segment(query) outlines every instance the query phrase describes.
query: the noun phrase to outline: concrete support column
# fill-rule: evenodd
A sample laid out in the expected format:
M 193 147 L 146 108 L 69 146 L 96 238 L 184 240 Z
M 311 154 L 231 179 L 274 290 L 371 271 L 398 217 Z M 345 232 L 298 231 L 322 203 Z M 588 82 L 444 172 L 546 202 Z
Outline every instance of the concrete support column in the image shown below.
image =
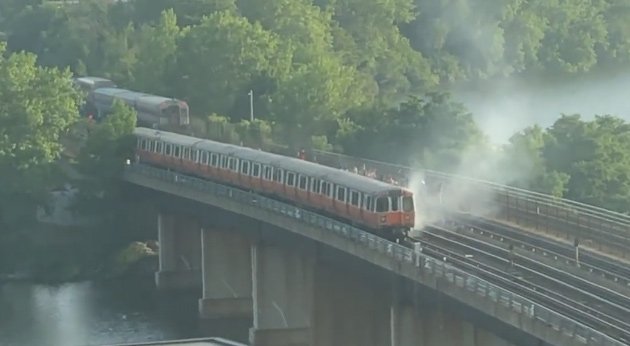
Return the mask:
M 232 232 L 207 229 L 201 229 L 202 259 L 203 295 L 199 302 L 199 309 L 200 317 L 209 319 L 232 318 L 252 318 L 253 307 L 252 296 L 252 280 L 251 247 L 249 239 Z
M 167 290 L 190 289 L 201 287 L 201 257 L 200 234 L 200 227 L 197 221 L 193 219 L 166 213 L 159 213 L 157 222 L 158 230 L 159 252 L 159 270 L 155 275 L 156 285 L 159 290 Z
M 317 268 L 315 318 L 314 345 L 375 346 L 389 345 L 390 340 L 389 291 L 385 288 L 380 277 L 362 277 L 347 269 L 336 268 L 332 264 L 328 265 L 320 264 Z
M 250 330 L 250 342 L 252 346 L 313 346 L 312 337 L 313 292 L 315 256 L 306 252 L 290 252 L 281 247 L 263 243 L 252 244 L 251 251 L 252 256 L 253 298 L 253 326 Z
M 423 339 L 423 329 L 422 320 L 418 319 L 413 307 L 404 305 L 394 302 L 391 307 L 390 311 L 391 333 L 391 346 L 424 346 Z

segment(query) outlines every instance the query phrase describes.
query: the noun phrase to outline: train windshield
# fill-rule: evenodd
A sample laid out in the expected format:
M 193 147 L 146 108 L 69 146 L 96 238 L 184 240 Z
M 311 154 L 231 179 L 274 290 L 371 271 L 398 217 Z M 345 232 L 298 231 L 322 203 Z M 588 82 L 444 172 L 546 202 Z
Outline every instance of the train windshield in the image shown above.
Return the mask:
M 403 196 L 402 199 L 402 207 L 404 212 L 413 212 L 414 210 L 414 206 L 413 197 L 409 196 Z
M 162 110 L 162 114 L 166 117 L 171 118 L 174 116 L 177 116 L 179 112 L 179 107 L 176 105 L 170 105 Z
M 385 212 L 389 211 L 389 202 L 390 202 L 388 197 L 378 197 L 376 200 L 376 212 Z

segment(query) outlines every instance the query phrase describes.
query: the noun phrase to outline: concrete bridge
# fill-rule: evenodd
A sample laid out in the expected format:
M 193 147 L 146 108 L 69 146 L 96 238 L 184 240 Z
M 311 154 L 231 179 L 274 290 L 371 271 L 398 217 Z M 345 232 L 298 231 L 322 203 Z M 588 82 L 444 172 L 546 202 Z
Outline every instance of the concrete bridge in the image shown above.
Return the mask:
M 203 180 L 138 164 L 127 166 L 124 176 L 125 180 L 141 189 L 159 209 L 157 224 L 160 244 L 160 269 L 156 276 L 157 287 L 166 290 L 200 288 L 202 292 L 199 302 L 200 317 L 213 319 L 251 318 L 250 341 L 254 346 L 273 345 L 437 345 L 623 345 L 595 330 L 450 265 L 350 226 L 275 200 Z

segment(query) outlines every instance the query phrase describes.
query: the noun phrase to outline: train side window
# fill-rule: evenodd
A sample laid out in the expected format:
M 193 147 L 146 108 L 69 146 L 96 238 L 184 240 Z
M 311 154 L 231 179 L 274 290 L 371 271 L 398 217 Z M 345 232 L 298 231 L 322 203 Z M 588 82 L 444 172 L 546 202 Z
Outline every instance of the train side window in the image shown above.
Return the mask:
M 249 170 L 250 172 L 249 166 L 250 168 L 250 162 L 248 161 L 242 161 L 241 164 L 241 173 L 247 175 L 249 175 Z
M 146 150 L 146 138 L 145 140 L 144 138 L 140 140 L 140 147 L 142 150 Z
M 369 196 L 364 196 L 364 209 L 368 211 L 373 211 L 373 200 L 372 196 L 371 196 L 367 195 Z
M 170 144 L 166 144 L 165 149 L 165 154 L 168 156 L 170 156 L 172 151 L 172 145 Z
M 351 195 L 351 200 L 350 200 L 352 205 L 358 207 L 359 205 L 359 193 L 355 191 L 351 191 L 350 197 Z
M 156 141 L 156 153 L 162 153 L 163 143 L 158 141 L 157 143 Z
M 174 156 L 178 158 L 180 157 L 181 152 L 181 148 L 178 146 L 174 146 Z
M 193 149 L 192 153 L 193 159 L 193 160 L 195 163 L 199 163 L 200 162 L 199 157 L 199 150 Z
M 311 185 L 310 183 L 311 189 L 310 187 L 311 192 L 318 193 L 319 193 L 319 188 L 320 180 L 315 178 L 312 178 L 311 181 Z
M 214 153 L 211 153 L 210 156 L 210 164 L 214 167 L 218 167 L 219 159 L 219 155 Z
M 156 151 L 155 150 L 155 141 L 151 140 L 148 140 L 148 144 L 147 149 L 148 150 L 152 152 Z
M 260 177 L 260 173 L 261 167 L 260 163 L 254 163 L 253 166 L 253 171 L 252 176 L 256 177 Z
M 387 197 L 378 197 L 376 200 L 376 212 L 388 212 L 389 210 L 389 198 Z
M 325 181 L 323 182 L 322 183 L 322 194 L 325 196 L 332 197 L 332 186 L 329 182 Z
M 291 172 L 287 172 L 286 177 L 286 184 L 289 186 L 295 186 L 295 173 Z
M 204 165 L 208 165 L 209 159 L 209 153 L 206 151 L 202 151 L 202 162 Z
M 346 190 L 344 187 L 338 186 L 337 185 L 336 193 L 337 191 L 336 197 L 338 201 L 345 202 L 346 200 Z
M 307 190 L 307 186 L 308 179 L 306 176 L 300 175 L 299 176 L 299 188 L 302 190 Z
M 273 178 L 275 182 L 282 183 L 283 179 L 283 170 L 278 168 L 274 168 L 276 169 L 273 169 Z
M 136 147 L 140 149 L 142 148 L 142 143 L 143 139 L 139 137 L 138 136 L 137 141 Z
M 227 169 L 228 167 L 228 157 L 224 155 L 221 155 L 221 168 Z
M 233 157 L 230 157 L 229 160 L 229 166 L 228 168 L 233 171 L 238 172 L 237 161 L 237 159 Z
M 393 211 L 399 211 L 399 198 L 397 197 L 390 197 L 391 209 Z
M 265 165 L 264 166 L 264 173 L 263 178 L 266 180 L 271 181 L 272 179 L 272 171 L 273 171 L 272 167 Z
M 183 150 L 183 154 L 182 158 L 188 160 L 190 160 L 190 149 L 188 148 L 184 148 Z

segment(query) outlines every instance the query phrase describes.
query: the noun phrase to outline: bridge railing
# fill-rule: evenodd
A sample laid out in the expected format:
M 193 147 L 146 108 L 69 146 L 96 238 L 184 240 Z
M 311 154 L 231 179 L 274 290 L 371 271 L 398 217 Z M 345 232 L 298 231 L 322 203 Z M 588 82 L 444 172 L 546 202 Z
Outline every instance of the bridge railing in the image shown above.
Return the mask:
M 482 192 L 491 193 L 492 202 L 501 206 L 500 210 L 495 210 L 494 215 L 479 215 L 483 216 L 493 216 L 523 225 L 560 233 L 567 238 L 578 237 L 586 241 L 595 239 L 608 245 L 616 247 L 621 246 L 630 247 L 630 216 L 590 205 L 518 188 L 506 186 L 488 181 L 430 170 L 415 170 L 409 167 L 377 161 L 353 157 L 341 154 L 315 150 L 313 154 L 314 158 L 318 163 L 342 169 L 364 168 L 376 170 L 380 175 L 391 176 L 400 181 L 407 181 L 414 178 L 413 173 L 422 175 L 427 185 L 431 187 L 441 186 L 451 187 L 451 193 L 458 193 L 452 189 L 462 188 L 476 191 L 469 194 L 469 204 L 478 203 L 476 193 Z M 618 255 L 627 256 L 625 251 L 621 251 Z M 468 208 L 460 205 L 462 209 Z
M 564 315 L 558 313 L 529 299 L 498 286 L 446 263 L 427 256 L 422 253 L 389 241 L 349 225 L 294 206 L 255 194 L 209 181 L 139 164 L 133 164 L 126 167 L 127 172 L 140 174 L 167 182 L 176 184 L 207 193 L 230 199 L 244 205 L 274 213 L 328 231 L 333 234 L 350 240 L 397 261 L 402 265 L 408 265 L 416 267 L 420 275 L 430 275 L 460 290 L 466 290 L 468 294 L 476 294 L 478 299 L 500 304 L 521 316 L 521 320 L 527 319 L 538 321 L 573 339 L 576 344 L 591 344 L 605 346 L 623 346 L 624 344 L 605 334 Z

